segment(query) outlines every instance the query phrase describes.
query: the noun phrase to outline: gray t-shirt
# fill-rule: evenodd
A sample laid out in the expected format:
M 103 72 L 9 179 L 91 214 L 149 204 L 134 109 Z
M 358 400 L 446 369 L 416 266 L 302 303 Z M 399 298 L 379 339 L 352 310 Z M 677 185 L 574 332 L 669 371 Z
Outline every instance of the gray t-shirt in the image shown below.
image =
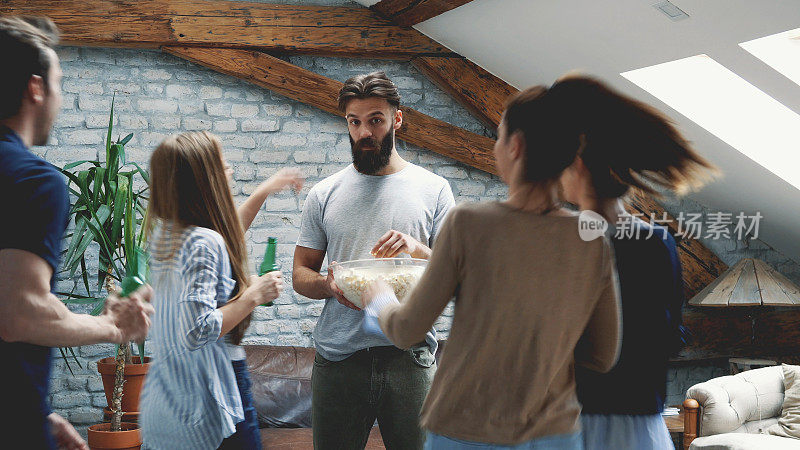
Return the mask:
M 453 194 L 447 180 L 409 162 L 406 167 L 396 173 L 384 176 L 372 176 L 359 173 L 352 165 L 318 183 L 310 191 L 303 207 L 301 227 L 297 245 L 318 250 L 325 250 L 329 262 L 372 258 L 369 252 L 386 232 L 393 229 L 409 235 L 431 247 L 448 211 L 454 204 Z M 360 326 L 365 313 L 342 306 L 335 298 L 328 298 L 314 331 L 315 348 L 324 358 L 334 361 L 343 360 L 357 351 L 369 347 L 393 345 L 386 337 L 366 334 Z M 425 338 L 433 353 L 436 349 L 436 331 L 432 329 Z

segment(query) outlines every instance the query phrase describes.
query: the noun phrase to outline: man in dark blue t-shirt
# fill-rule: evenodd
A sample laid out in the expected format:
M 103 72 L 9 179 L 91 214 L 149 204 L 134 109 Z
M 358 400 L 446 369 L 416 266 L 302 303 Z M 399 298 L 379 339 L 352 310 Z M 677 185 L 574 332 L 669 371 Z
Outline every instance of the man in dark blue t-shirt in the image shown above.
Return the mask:
M 61 448 L 82 449 L 87 445 L 69 422 L 50 410 L 47 400 L 52 353 L 51 347 L 75 346 L 103 342 L 121 343 L 145 338 L 153 309 L 148 302 L 152 291 L 146 286 L 125 299 L 112 296 L 107 299 L 106 308 L 99 317 L 72 313 L 51 292 L 59 262 L 69 206 L 65 179 L 57 169 L 28 150 L 32 145 L 45 145 L 61 104 L 61 71 L 58 58 L 52 47 L 57 39 L 57 29 L 47 18 L 2 17 L 0 21 L 0 60 L 7 62 L 0 72 L 0 187 L 7 216 L 0 220 L 0 359 L 4 368 L 0 373 L 0 397 L 4 404 L 0 411 L 0 436 L 25 436 L 26 449 L 54 449 L 57 443 Z

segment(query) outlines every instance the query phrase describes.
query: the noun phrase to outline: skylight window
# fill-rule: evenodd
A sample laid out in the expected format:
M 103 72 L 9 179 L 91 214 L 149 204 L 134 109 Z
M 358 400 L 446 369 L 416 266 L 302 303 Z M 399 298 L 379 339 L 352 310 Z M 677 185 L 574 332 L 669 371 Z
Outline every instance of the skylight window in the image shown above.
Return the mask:
M 785 106 L 706 55 L 698 55 L 692 57 L 625 72 L 621 75 L 648 92 L 734 148 L 796 187 L 800 188 L 800 116 Z
M 800 28 L 791 30 L 738 44 L 744 49 L 768 65 L 794 82 L 800 85 Z

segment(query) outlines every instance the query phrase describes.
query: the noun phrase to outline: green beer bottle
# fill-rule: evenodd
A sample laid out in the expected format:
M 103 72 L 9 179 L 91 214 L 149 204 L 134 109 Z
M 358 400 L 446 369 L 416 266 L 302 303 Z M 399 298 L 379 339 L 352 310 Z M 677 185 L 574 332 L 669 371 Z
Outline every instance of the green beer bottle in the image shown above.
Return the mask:
M 148 256 L 141 247 L 136 246 L 133 254 L 126 270 L 126 275 L 121 282 L 121 290 L 119 295 L 124 298 L 129 296 L 129 295 L 147 282 L 147 274 Z M 144 341 L 137 343 L 139 354 L 139 363 L 143 365 L 146 361 L 144 345 Z
M 267 273 L 280 270 L 280 266 L 278 265 L 276 260 L 277 238 L 273 237 L 269 237 L 268 240 L 264 258 L 259 268 L 259 276 L 262 276 Z M 272 301 L 261 306 L 274 306 Z

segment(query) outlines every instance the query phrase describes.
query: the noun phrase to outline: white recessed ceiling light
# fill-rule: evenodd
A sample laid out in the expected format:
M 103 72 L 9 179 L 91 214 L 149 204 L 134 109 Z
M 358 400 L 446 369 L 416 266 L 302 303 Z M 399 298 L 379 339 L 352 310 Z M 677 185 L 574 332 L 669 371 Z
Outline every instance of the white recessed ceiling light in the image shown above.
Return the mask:
M 794 82 L 800 85 L 800 28 L 799 28 L 738 44 L 743 48 L 768 65 Z
M 681 9 L 669 1 L 667 0 L 654 5 L 654 7 L 660 11 L 672 20 L 675 21 L 683 20 L 689 18 L 689 15 Z
M 753 160 L 794 186 L 800 188 L 800 116 L 790 109 L 706 55 L 699 55 L 620 74 L 637 85 Z

